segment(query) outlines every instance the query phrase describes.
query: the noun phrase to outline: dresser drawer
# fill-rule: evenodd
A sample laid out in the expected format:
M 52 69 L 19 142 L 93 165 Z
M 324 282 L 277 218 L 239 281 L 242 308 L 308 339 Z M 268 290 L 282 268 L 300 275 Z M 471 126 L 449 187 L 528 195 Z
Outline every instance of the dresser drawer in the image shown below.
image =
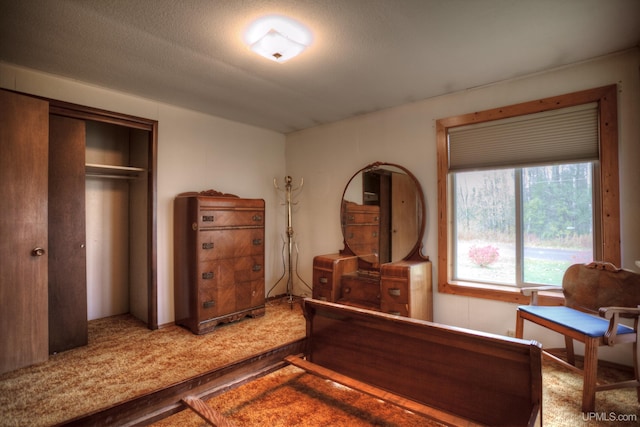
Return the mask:
M 198 241 L 198 256 L 200 261 L 229 258 L 250 255 L 259 255 L 264 253 L 264 229 L 260 228 L 251 229 L 223 230 L 207 230 L 199 232 Z
M 250 281 L 263 278 L 263 256 L 248 256 L 241 257 L 200 262 L 197 276 L 199 287 L 203 287 L 207 288 L 232 286 L 239 282 Z
M 197 315 L 197 320 L 200 322 L 207 319 L 216 317 L 227 311 L 229 306 L 235 306 L 235 290 L 230 287 L 203 287 L 198 290 Z
M 333 302 L 334 298 L 332 294 L 333 292 L 333 271 L 328 271 L 320 269 L 314 268 L 313 271 L 313 278 L 312 295 L 314 299 Z
M 254 226 L 260 227 L 265 225 L 264 210 L 223 210 L 211 208 L 212 209 L 200 208 L 198 215 L 198 226 L 200 230 L 218 227 Z
M 341 284 L 340 301 L 357 302 L 372 306 L 376 306 L 379 305 L 381 296 L 380 293 L 380 282 L 378 278 L 361 277 L 356 274 L 348 274 L 341 277 Z
M 370 225 L 379 226 L 380 218 L 378 212 L 372 212 L 374 213 L 366 212 L 351 211 L 344 214 L 343 219 L 343 223 L 346 225 Z
M 314 268 L 313 271 L 313 287 L 316 288 L 328 289 L 332 289 L 334 280 L 333 275 L 333 271 L 328 271 L 320 269 Z
M 235 259 L 234 283 L 258 280 L 264 277 L 264 258 L 261 256 L 247 256 L 245 257 L 240 257 Z
M 400 303 L 390 302 L 383 299 L 380 304 L 381 311 L 385 313 L 402 316 L 409 316 L 409 305 Z
M 201 321 L 221 315 L 244 310 L 264 304 L 264 280 L 260 278 L 254 280 L 233 282 L 233 281 L 218 280 L 217 286 L 201 286 L 198 290 L 198 299 L 197 303 L 198 315 L 198 320 Z
M 387 301 L 391 303 L 398 304 L 405 304 L 409 303 L 409 288 L 407 280 L 387 280 L 383 279 L 381 285 L 381 297 L 382 301 Z
M 344 237 L 351 250 L 361 255 L 366 255 L 373 254 L 377 256 L 379 255 L 379 226 L 359 225 L 344 226 Z
M 264 304 L 265 293 L 264 288 L 264 280 L 253 280 L 255 281 L 241 282 L 236 285 L 237 290 L 236 293 L 236 311 L 252 308 Z
M 353 224 L 378 224 L 380 221 L 380 207 L 376 205 L 362 205 L 351 202 L 344 202 L 342 209 L 342 222 L 344 225 Z
M 373 242 L 377 242 L 379 237 L 379 227 L 375 225 L 348 225 L 344 227 L 344 235 L 347 240 L 354 239 L 360 241 Z

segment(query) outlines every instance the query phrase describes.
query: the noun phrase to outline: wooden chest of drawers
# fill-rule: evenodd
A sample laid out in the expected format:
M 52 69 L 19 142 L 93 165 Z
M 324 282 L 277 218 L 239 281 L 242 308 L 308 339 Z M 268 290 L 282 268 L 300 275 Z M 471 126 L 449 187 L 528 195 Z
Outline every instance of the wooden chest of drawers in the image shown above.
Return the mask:
M 184 193 L 176 197 L 174 204 L 174 286 L 175 322 L 198 334 L 209 332 L 220 323 L 234 321 L 246 316 L 259 316 L 264 314 L 265 305 L 264 254 L 264 201 L 260 199 L 241 199 L 234 196 L 217 196 L 215 192 Z
M 379 206 L 369 205 L 362 205 L 351 202 L 343 202 L 342 224 L 344 236 L 347 244 L 351 247 L 352 251 L 361 255 L 374 255 L 379 258 L 380 246 L 379 240 L 380 236 L 380 210 Z

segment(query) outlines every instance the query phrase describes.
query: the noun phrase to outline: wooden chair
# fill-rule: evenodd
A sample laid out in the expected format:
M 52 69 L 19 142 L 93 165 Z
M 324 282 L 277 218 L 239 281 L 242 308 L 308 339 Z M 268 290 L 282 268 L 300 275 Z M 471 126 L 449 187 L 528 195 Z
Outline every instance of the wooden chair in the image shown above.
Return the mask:
M 577 264 L 570 266 L 564 274 L 562 288 L 546 286 L 521 289 L 524 295 L 531 295 L 531 305 L 517 307 L 516 337 L 523 338 L 524 319 L 564 335 L 566 347 L 566 360 L 550 353 L 553 349 L 545 349 L 543 355 L 583 375 L 582 412 L 593 412 L 595 408 L 595 392 L 624 387 L 636 387 L 640 403 L 640 376 L 639 369 L 640 361 L 638 323 L 640 312 L 640 274 L 617 268 L 611 263 L 594 262 L 590 264 Z M 633 356 L 634 378 L 627 381 L 603 384 L 597 384 L 598 348 L 604 345 L 613 346 L 624 343 L 633 343 Z M 565 306 L 538 306 L 538 291 L 562 290 L 565 298 Z M 585 344 L 583 369 L 576 367 L 573 345 L 574 339 Z M 633 327 L 618 323 L 621 317 L 633 318 Z

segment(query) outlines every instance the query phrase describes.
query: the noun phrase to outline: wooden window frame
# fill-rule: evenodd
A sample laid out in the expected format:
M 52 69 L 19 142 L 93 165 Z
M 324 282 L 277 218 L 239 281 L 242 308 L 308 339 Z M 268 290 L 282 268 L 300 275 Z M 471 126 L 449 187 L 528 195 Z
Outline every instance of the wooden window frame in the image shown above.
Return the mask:
M 436 120 L 436 128 L 438 187 L 438 292 L 523 304 L 529 303 L 529 298 L 522 295 L 520 288 L 514 286 L 472 283 L 452 280 L 452 251 L 451 220 L 450 216 L 451 204 L 449 189 L 449 160 L 447 135 L 450 128 L 553 110 L 597 101 L 599 108 L 599 175 L 594 175 L 594 180 L 598 179 L 601 190 L 597 201 L 601 212 L 600 231 L 602 238 L 602 260 L 621 266 L 619 182 L 618 149 L 617 85 L 611 85 L 602 87 L 468 114 Z M 540 304 L 563 304 L 563 297 L 551 294 L 540 296 Z

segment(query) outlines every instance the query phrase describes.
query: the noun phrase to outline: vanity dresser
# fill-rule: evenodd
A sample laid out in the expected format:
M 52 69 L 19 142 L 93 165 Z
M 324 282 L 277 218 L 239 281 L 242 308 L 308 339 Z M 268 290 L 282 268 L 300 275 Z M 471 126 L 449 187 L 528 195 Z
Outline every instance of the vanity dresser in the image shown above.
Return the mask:
M 254 317 L 265 314 L 264 243 L 265 205 L 263 199 L 245 199 L 211 190 L 178 194 L 174 201 L 174 282 L 175 322 L 198 334 L 210 332 L 220 323 L 234 321 L 247 316 Z
M 425 207 L 422 190 L 416 178 L 407 170 L 399 165 L 377 162 L 362 169 L 352 177 L 344 191 L 340 213 L 344 242 L 344 249 L 334 254 L 315 256 L 313 263 L 313 298 L 326 301 L 375 310 L 397 315 L 432 321 L 433 317 L 431 261 L 422 254 L 422 238 L 425 226 Z

